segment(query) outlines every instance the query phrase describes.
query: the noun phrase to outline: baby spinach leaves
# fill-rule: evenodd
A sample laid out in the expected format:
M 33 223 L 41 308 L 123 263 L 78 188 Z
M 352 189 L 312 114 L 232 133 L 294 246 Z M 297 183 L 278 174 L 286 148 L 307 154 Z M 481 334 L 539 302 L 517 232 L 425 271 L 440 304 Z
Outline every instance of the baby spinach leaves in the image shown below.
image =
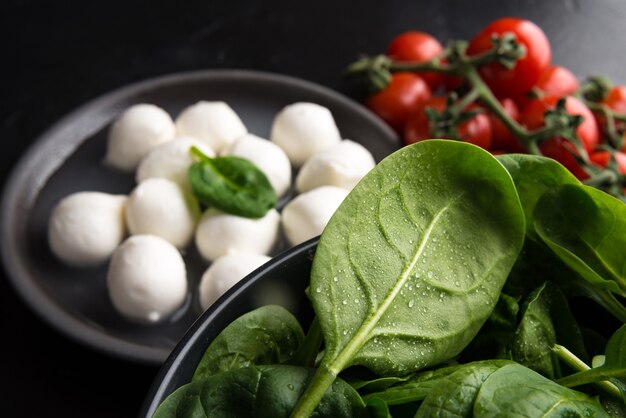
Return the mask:
M 291 357 L 301 345 L 304 338 L 304 334 L 298 321 L 290 312 L 279 306 L 267 305 L 245 314 L 240 317 L 227 326 L 211 343 L 205 352 L 195 371 L 192 381 L 197 381 L 218 373 L 254 365 L 273 364 L 283 363 Z
M 191 152 L 199 160 L 190 166 L 188 175 L 193 193 L 203 204 L 214 207 L 225 212 L 240 216 L 252 218 L 261 218 L 277 204 L 277 195 L 265 174 L 251 162 L 240 157 L 228 156 L 211 158 L 202 153 L 198 148 L 192 147 Z
M 334 376 L 349 365 L 363 365 L 379 374 L 405 374 L 448 359 L 459 353 L 474 337 L 493 309 L 502 287 L 522 245 L 525 228 L 523 212 L 513 183 L 508 173 L 493 157 L 481 149 L 461 142 L 433 140 L 406 147 L 386 158 L 357 185 L 331 218 L 319 242 L 312 268 L 310 291 L 312 302 L 324 334 L 325 356 L 310 389 L 306 394 L 307 402 L 315 403 Z M 310 404 L 295 412 L 304 415 L 309 412 Z
M 312 375 L 312 369 L 293 366 L 278 365 L 250 367 L 219 373 L 183 386 L 170 395 L 159 407 L 153 417 L 158 418 L 194 418 L 229 417 L 284 418 L 288 417 Z M 340 379 L 336 379 L 311 416 L 316 417 L 366 417 L 365 405 L 355 390 Z

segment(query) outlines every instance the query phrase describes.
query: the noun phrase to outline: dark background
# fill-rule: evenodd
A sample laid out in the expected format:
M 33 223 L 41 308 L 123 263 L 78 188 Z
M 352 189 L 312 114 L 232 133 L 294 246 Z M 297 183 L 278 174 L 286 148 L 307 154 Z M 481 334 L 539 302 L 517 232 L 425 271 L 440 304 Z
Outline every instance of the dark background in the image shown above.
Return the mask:
M 543 28 L 552 43 L 553 62 L 566 66 L 581 78 L 593 74 L 604 74 L 619 83 L 626 83 L 626 37 L 623 30 L 626 19 L 626 2 L 619 0 L 433 1 L 333 0 L 304 1 L 282 0 L 254 1 L 231 0 L 223 1 L 65 1 L 3 0 L 0 4 L 0 140 L 2 145 L 0 179 L 3 185 L 17 159 L 38 136 L 56 120 L 92 98 L 137 80 L 181 71 L 214 68 L 242 68 L 276 72 L 307 79 L 356 98 L 356 88 L 341 77 L 342 70 L 361 53 L 380 53 L 395 34 L 411 28 L 429 32 L 441 40 L 468 38 L 488 22 L 503 15 L 529 17 Z M 87 349 L 59 334 L 32 313 L 16 294 L 4 274 L 0 279 L 0 417 L 134 417 L 159 368 L 130 363 Z

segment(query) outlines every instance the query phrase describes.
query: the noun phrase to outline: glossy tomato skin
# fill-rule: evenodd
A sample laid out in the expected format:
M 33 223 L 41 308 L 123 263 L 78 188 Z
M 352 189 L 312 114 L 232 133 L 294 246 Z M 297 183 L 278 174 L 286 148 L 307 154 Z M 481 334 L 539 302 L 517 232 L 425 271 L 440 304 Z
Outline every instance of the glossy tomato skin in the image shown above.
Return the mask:
M 432 138 L 434 137 L 430 133 L 430 122 L 425 111 L 426 108 L 432 108 L 438 111 L 444 111 L 447 100 L 445 97 L 438 96 L 432 98 L 420 109 L 412 114 L 406 123 L 403 138 L 405 144 L 409 144 Z M 481 147 L 485 149 L 490 149 L 491 145 L 491 127 L 488 116 L 483 112 L 462 123 L 458 127 L 458 132 L 460 136 L 464 141 Z
M 614 86 L 609 92 L 603 102 L 605 104 L 611 109 L 617 113 L 621 113 L 626 114 L 626 86 L 620 86 Z
M 415 31 L 408 31 L 395 36 L 388 46 L 386 54 L 391 58 L 400 62 L 425 62 L 432 59 L 442 52 L 443 48 L 439 41 L 435 38 L 427 33 Z M 443 74 L 432 72 L 423 72 L 418 74 L 427 82 L 431 90 L 435 90 L 444 83 L 444 78 Z
M 366 98 L 365 105 L 369 108 L 386 122 L 397 132 L 401 134 L 407 119 L 412 112 L 424 105 L 431 96 L 430 89 L 425 81 L 418 75 L 411 73 L 398 72 L 393 74 L 390 84 L 382 90 Z
M 587 152 L 591 152 L 599 144 L 599 131 L 592 113 L 581 101 L 571 96 L 567 96 L 565 105 L 567 113 L 571 115 L 580 115 L 584 119 L 577 129 L 577 134 L 580 139 L 583 146 Z M 580 168 L 571 152 L 577 153 L 574 145 L 565 139 L 556 137 L 548 139 L 543 142 L 540 147 L 543 154 L 558 161 L 571 171 L 577 178 L 583 179 L 588 177 L 587 173 Z M 523 110 L 521 118 L 521 123 L 529 129 L 532 130 L 538 129 L 544 126 L 544 113 L 548 110 L 554 108 L 560 97 L 550 96 L 531 101 L 527 107 Z
M 491 125 L 492 137 L 492 143 L 491 148 L 494 150 L 498 150 L 506 152 L 524 153 L 526 151 L 519 141 L 496 115 L 488 113 L 489 120 Z M 499 101 L 507 115 L 512 119 L 519 122 L 521 117 L 521 112 L 513 99 L 505 98 Z
M 497 63 L 488 64 L 479 69 L 480 74 L 486 83 L 498 97 L 520 97 L 531 89 L 536 83 L 541 75 L 550 64 L 551 56 L 551 50 L 549 42 L 544 32 L 535 24 L 528 20 L 509 17 L 496 20 L 492 22 L 475 36 L 470 42 L 467 52 L 470 56 L 479 54 L 492 48 L 491 35 L 496 34 L 501 35 L 508 32 L 513 33 L 518 41 L 526 47 L 526 55 L 518 60 L 513 69 L 508 69 Z
M 571 71 L 564 67 L 556 65 L 548 67 L 541 75 L 539 79 L 532 89 L 541 96 L 551 96 L 562 97 L 574 94 L 579 88 L 579 81 Z M 526 107 L 532 99 L 525 95 L 515 99 L 521 109 Z
M 591 153 L 590 160 L 595 164 L 601 167 L 606 167 L 611 157 L 610 152 L 603 150 L 598 150 Z M 626 153 L 618 151 L 616 151 L 615 156 L 618 167 L 619 172 L 626 175 Z

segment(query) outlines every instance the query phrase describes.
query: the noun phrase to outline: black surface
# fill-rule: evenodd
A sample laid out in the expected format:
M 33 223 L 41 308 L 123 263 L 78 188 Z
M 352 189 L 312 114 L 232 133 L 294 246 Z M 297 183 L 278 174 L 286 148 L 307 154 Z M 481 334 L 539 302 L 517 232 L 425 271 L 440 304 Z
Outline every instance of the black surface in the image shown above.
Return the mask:
M 0 3 L 1 59 L 0 74 L 0 139 L 2 146 L 0 176 L 3 182 L 14 163 L 34 139 L 60 117 L 94 97 L 133 81 L 174 72 L 207 68 L 245 68 L 283 73 L 304 78 L 349 94 L 355 94 L 353 87 L 340 77 L 342 69 L 360 54 L 381 52 L 396 33 L 413 28 L 430 32 L 442 40 L 469 37 L 490 20 L 507 14 L 531 18 L 545 30 L 553 46 L 553 62 L 567 66 L 579 76 L 601 73 L 626 84 L 624 51 L 626 44 L 623 27 L 626 16 L 626 2 L 619 0 L 433 1 L 419 0 L 303 1 L 281 0 L 259 1 L 102 1 L 61 1 L 5 0 Z M 29 311 L 3 276 L 0 281 L 1 337 L 0 417 L 133 417 L 136 413 L 158 369 L 120 361 L 79 346 L 49 328 Z

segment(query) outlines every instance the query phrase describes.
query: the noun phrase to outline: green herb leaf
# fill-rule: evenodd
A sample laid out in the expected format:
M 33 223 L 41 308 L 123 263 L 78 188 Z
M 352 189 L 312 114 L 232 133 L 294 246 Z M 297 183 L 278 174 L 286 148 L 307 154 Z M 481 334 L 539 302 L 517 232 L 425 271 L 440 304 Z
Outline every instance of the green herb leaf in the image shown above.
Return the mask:
M 278 198 L 271 184 L 265 174 L 251 162 L 240 157 L 230 156 L 211 158 L 205 155 L 196 147 L 192 147 L 191 153 L 200 159 L 189 168 L 189 179 L 193 193 L 203 204 L 214 207 L 222 211 L 239 216 L 253 218 L 261 218 L 271 209 L 275 207 Z
M 456 141 L 430 140 L 405 147 L 383 160 L 355 187 L 332 217 L 322 235 L 313 261 L 310 294 L 325 337 L 325 356 L 320 367 L 319 380 L 314 382 L 311 391 L 319 391 L 347 365 L 364 365 L 379 375 L 406 374 L 450 358 L 459 353 L 476 334 L 495 306 L 501 289 L 522 245 L 525 227 L 523 212 L 512 180 L 501 164 L 487 152 L 473 145 Z M 315 395 L 306 402 L 315 402 Z
M 175 390 L 159 407 L 152 418 L 197 418 L 224 417 L 287 418 L 313 374 L 313 369 L 282 365 L 243 368 L 213 375 L 204 379 L 190 383 Z M 365 406 L 358 393 L 342 380 L 337 378 L 311 417 L 367 417 Z
M 503 367 L 492 373 L 482 384 L 474 405 L 474 417 L 512 416 L 537 417 L 591 416 L 596 417 L 608 417 L 608 415 L 596 399 L 585 394 L 562 386 L 519 364 L 512 364 Z
M 212 375 L 253 365 L 262 365 L 282 363 L 290 358 L 302 343 L 304 339 L 304 333 L 297 319 L 287 310 L 279 306 L 267 305 L 242 315 L 226 327 L 211 343 L 205 352 L 197 367 L 191 382 L 204 379 Z
M 543 194 L 537 204 L 533 215 L 536 231 L 549 248 L 571 268 L 596 287 L 626 297 L 626 269 L 623 250 L 626 246 L 626 204 L 603 192 L 588 186 L 580 185 L 562 185 Z

